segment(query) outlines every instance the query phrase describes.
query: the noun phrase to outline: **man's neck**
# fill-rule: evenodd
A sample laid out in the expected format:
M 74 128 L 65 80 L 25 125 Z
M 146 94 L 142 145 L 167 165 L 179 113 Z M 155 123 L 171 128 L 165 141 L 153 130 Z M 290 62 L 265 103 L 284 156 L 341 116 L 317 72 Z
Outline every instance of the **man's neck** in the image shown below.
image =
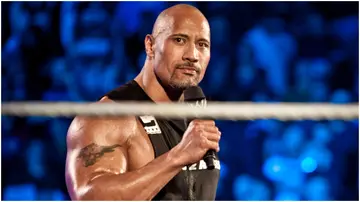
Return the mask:
M 151 99 L 155 102 L 176 102 L 182 99 L 182 97 L 183 91 L 170 88 L 171 87 L 163 87 L 166 85 L 161 84 L 159 79 L 156 76 L 153 70 L 153 69 L 148 62 L 145 62 L 145 64 L 142 70 L 139 75 L 135 78 L 135 80 Z
M 156 75 L 155 76 L 156 79 L 160 85 L 164 90 L 166 94 L 171 101 L 175 102 L 179 101 L 180 98 L 183 93 L 183 90 L 181 89 L 177 89 L 173 88 L 170 86 L 168 86 L 162 83 L 161 79 Z

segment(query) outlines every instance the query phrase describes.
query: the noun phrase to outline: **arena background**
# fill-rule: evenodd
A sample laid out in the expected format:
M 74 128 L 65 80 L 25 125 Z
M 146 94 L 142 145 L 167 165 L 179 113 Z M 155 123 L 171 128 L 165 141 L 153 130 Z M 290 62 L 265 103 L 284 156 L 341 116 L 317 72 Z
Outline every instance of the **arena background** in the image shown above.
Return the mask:
M 198 7 L 206 16 L 210 22 L 212 34 L 212 56 L 205 79 L 201 85 L 210 100 L 231 101 L 275 102 L 326 102 L 339 103 L 358 102 L 358 2 L 211 2 L 188 2 Z M 2 76 L 2 102 L 35 100 L 50 101 L 94 101 L 107 91 L 124 83 L 135 76 L 141 69 L 145 56 L 143 40 L 146 34 L 151 32 L 153 22 L 160 11 L 177 2 L 1 2 Z M 358 200 L 358 120 L 348 121 L 299 121 L 258 120 L 254 121 L 217 121 L 223 134 L 220 155 L 222 161 L 221 180 L 218 187 L 217 200 Z M 62 118 L 43 118 L 35 117 L 19 118 L 2 116 L 2 176 L 2 200 L 68 200 L 64 177 L 64 168 L 66 149 L 65 139 L 70 120 Z

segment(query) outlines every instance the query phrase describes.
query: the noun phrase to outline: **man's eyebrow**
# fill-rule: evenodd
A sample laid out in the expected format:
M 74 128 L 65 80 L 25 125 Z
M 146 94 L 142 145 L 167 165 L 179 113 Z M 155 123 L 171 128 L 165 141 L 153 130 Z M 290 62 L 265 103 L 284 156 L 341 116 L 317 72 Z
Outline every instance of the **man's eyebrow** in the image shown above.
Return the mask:
M 205 42 L 210 44 L 210 41 L 208 39 L 204 38 L 201 38 L 197 40 L 200 41 Z
M 176 36 L 186 38 L 188 39 L 190 37 L 188 35 L 181 33 L 177 33 L 170 36 L 173 37 L 178 37 Z
M 170 36 L 173 37 L 178 37 L 176 36 L 180 37 L 184 37 L 183 38 L 189 39 L 189 36 L 186 34 L 181 33 L 177 33 Z M 208 39 L 204 38 L 201 38 L 196 41 L 201 41 L 206 42 L 210 44 L 210 41 Z

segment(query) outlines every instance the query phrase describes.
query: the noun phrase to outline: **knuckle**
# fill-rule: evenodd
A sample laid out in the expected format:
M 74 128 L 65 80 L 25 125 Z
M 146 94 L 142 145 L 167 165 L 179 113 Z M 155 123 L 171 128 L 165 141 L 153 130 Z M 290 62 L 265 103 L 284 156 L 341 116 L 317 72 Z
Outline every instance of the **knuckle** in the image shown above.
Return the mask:
M 192 122 L 192 126 L 195 128 L 199 127 L 199 123 L 197 122 Z
M 200 139 L 200 147 L 202 148 L 206 148 L 207 146 L 207 140 L 205 138 L 201 138 L 203 139 Z
M 198 125 L 199 124 L 199 120 L 198 119 L 194 119 L 191 123 L 194 125 Z
M 219 148 L 219 144 L 216 144 L 214 148 L 212 149 L 217 150 Z
M 204 137 L 205 135 L 205 133 L 203 129 L 199 129 L 197 133 L 199 136 Z
M 203 126 L 201 124 L 197 124 L 194 126 L 196 130 L 203 130 Z

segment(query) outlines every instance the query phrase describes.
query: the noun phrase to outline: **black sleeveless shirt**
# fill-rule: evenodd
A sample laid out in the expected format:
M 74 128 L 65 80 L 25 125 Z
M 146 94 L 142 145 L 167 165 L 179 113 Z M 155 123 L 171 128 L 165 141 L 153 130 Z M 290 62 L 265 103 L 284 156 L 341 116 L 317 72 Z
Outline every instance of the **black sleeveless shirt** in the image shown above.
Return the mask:
M 164 187 L 153 199 L 154 200 L 215 200 L 217 186 L 220 173 L 220 163 L 216 154 L 215 169 L 207 171 L 206 164 L 203 160 L 193 165 L 186 166 L 171 180 Z M 179 143 L 187 127 L 184 119 L 182 120 L 159 119 L 152 116 L 140 116 L 142 117 L 137 117 L 140 121 L 148 134 L 154 149 L 155 158 L 167 152 Z M 114 101 L 148 101 L 153 102 L 151 99 L 136 82 L 133 80 L 117 88 L 104 95 Z

